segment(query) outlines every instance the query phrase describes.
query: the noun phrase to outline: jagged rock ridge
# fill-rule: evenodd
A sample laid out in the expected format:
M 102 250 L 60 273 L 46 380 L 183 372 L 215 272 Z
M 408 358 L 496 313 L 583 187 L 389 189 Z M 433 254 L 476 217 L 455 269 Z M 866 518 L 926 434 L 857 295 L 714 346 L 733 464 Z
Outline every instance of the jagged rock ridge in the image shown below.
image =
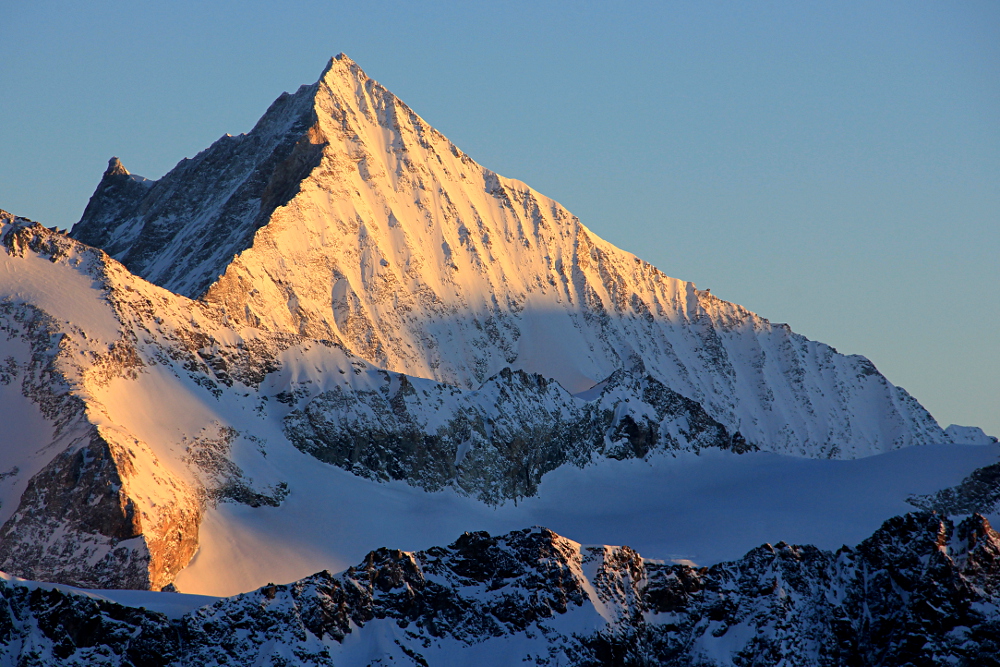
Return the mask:
M 272 585 L 198 609 L 178 618 L 15 582 L 0 582 L 0 656 L 16 664 L 117 665 L 251 664 L 298 665 L 470 664 L 489 665 L 668 665 L 729 666 L 978 665 L 1000 665 L 1000 615 L 997 611 L 1000 537 L 980 515 L 970 517 L 957 526 L 929 512 L 893 518 L 861 545 L 831 553 L 807 546 L 764 545 L 736 561 L 701 569 L 646 560 L 628 547 L 583 546 L 540 527 L 495 537 L 485 533 L 466 533 L 449 546 L 411 553 L 390 549 L 373 550 L 360 564 L 338 575 L 323 572 L 288 585 Z
M 977 469 L 955 486 L 942 489 L 932 494 L 912 496 L 907 501 L 918 508 L 936 511 L 946 515 L 962 515 L 974 513 L 990 514 L 996 512 L 1000 503 L 1000 462 Z
M 103 248 L 137 274 L 173 291 L 223 306 L 232 322 L 335 341 L 380 368 L 474 389 L 506 367 L 553 378 L 571 392 L 579 392 L 640 361 L 653 379 L 701 405 L 710 417 L 756 446 L 797 455 L 854 458 L 909 445 L 949 440 L 928 413 L 902 389 L 892 385 L 864 357 L 846 356 L 680 281 L 597 238 L 563 207 L 520 182 L 499 176 L 477 164 L 344 55 L 333 58 L 318 82 L 278 99 L 249 134 L 223 138 L 155 183 L 136 180 L 115 162 L 106 173 L 72 236 Z
M 603 383 L 599 395 L 589 402 L 571 395 L 554 381 L 507 368 L 473 392 L 463 393 L 448 385 L 409 380 L 407 376 L 383 372 L 384 382 L 375 390 L 356 391 L 339 387 L 320 393 L 285 418 L 285 434 L 294 445 L 322 460 L 373 479 L 400 479 L 434 492 L 449 485 L 491 504 L 534 495 L 543 475 L 564 464 L 585 465 L 600 457 L 614 459 L 643 458 L 655 451 L 690 450 L 712 447 L 743 452 L 756 449 L 712 419 L 697 404 L 671 391 L 651 377 L 619 370 Z M 290 394 L 277 400 L 295 401 Z

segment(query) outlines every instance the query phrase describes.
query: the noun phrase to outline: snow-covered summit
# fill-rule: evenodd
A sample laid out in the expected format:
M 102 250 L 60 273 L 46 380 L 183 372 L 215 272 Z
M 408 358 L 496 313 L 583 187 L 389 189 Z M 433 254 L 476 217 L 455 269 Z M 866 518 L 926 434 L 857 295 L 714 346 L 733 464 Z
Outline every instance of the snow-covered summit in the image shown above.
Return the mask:
M 120 174 L 106 174 L 71 235 L 104 249 L 139 275 L 174 292 L 223 306 L 232 322 L 335 341 L 382 368 L 472 389 L 507 367 L 553 378 L 573 393 L 586 390 L 619 369 L 640 366 L 656 380 L 697 403 L 726 428 L 767 449 L 810 456 L 857 457 L 904 446 L 949 440 L 933 418 L 903 390 L 892 385 L 863 357 L 845 355 L 664 273 L 595 236 L 561 205 L 520 182 L 499 175 L 479 165 L 343 54 L 330 60 L 319 81 L 277 99 L 249 134 L 222 138 L 148 187 L 126 182 Z

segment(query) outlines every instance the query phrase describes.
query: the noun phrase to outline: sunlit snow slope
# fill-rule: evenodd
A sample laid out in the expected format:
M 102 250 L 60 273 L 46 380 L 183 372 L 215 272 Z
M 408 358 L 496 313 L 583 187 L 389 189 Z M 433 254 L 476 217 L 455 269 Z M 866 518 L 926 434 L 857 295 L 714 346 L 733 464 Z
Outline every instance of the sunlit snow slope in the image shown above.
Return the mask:
M 844 355 L 679 280 L 594 236 L 565 208 L 522 183 L 498 175 L 477 164 L 344 55 L 333 58 L 318 82 L 278 99 L 248 135 L 226 136 L 155 183 L 131 175 L 114 159 L 72 236 L 103 248 L 137 274 L 172 291 L 225 307 L 229 322 L 336 341 L 378 367 L 472 389 L 508 366 L 554 379 L 571 392 L 583 392 L 619 369 L 637 369 L 695 402 L 729 431 L 764 449 L 814 457 L 853 458 L 906 446 L 950 440 L 929 414 L 901 388 L 893 386 L 864 357 Z
M 4 428 L 0 459 L 0 569 L 22 576 L 83 586 L 159 589 L 170 584 L 203 544 L 227 544 L 225 564 L 199 570 L 208 580 L 247 586 L 315 560 L 316 541 L 333 537 L 334 556 L 367 536 L 332 533 L 330 522 L 316 521 L 321 538 L 292 518 L 290 497 L 315 512 L 332 486 L 344 486 L 343 475 L 363 483 L 357 501 L 382 493 L 380 481 L 401 480 L 416 495 L 451 487 L 474 508 L 534 495 L 543 476 L 562 466 L 647 457 L 657 451 L 748 450 L 748 446 L 691 402 L 648 377 L 616 373 L 592 396 L 578 397 L 538 375 L 505 369 L 474 391 L 378 369 L 336 343 L 234 324 L 221 307 L 174 294 L 137 277 L 102 251 L 0 210 L 0 421 Z M 297 528 L 299 536 L 258 550 L 242 522 L 229 520 L 223 507 L 237 506 L 245 519 L 274 519 Z M 247 575 L 243 553 L 258 561 Z

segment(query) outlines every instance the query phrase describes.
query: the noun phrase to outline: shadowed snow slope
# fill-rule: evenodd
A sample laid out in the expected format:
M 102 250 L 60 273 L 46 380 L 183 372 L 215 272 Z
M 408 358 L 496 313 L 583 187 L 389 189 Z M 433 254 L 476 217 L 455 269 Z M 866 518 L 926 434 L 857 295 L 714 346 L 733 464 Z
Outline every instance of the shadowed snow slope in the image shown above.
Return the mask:
M 133 272 L 176 293 L 223 306 L 231 323 L 339 342 L 352 353 L 382 368 L 472 389 L 507 367 L 555 379 L 570 392 L 584 391 L 620 369 L 643 368 L 653 379 L 694 402 L 728 431 L 763 449 L 813 457 L 856 458 L 905 446 L 950 440 L 929 414 L 902 389 L 891 385 L 864 357 L 844 355 L 674 278 L 591 234 L 568 210 L 522 183 L 498 175 L 477 164 L 344 55 L 332 59 L 319 82 L 278 98 L 249 134 L 225 137 L 155 182 L 133 177 L 114 159 L 72 236 L 105 249 Z

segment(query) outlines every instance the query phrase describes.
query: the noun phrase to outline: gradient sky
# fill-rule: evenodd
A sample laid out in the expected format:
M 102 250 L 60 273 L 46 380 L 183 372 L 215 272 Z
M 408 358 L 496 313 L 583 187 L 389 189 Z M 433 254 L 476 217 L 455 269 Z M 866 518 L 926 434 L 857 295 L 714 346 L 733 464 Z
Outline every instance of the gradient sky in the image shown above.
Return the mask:
M 559 200 L 597 234 L 683 279 L 845 352 L 863 354 L 925 405 L 940 422 L 976 425 L 1000 436 L 1000 2 L 706 2 L 558 2 L 430 3 L 406 2 L 0 2 L 0 209 L 66 228 L 78 219 L 112 154 L 134 173 L 157 179 L 182 158 L 192 156 L 223 134 L 248 131 L 278 94 L 316 80 L 330 56 L 343 51 L 480 163 Z

